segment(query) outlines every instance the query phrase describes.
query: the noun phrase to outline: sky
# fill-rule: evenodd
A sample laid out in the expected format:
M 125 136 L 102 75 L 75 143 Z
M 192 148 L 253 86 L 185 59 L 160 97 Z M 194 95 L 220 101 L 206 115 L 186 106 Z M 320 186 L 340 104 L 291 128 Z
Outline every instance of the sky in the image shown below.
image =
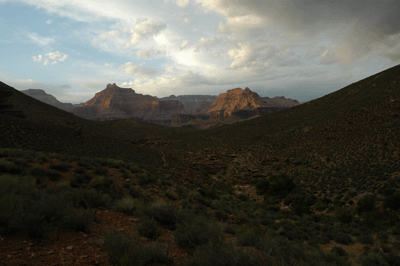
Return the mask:
M 115 83 L 121 87 L 134 89 L 138 93 L 162 97 L 171 95 L 206 94 L 217 95 L 231 89 L 248 87 L 262 96 L 283 96 L 303 101 L 308 101 L 322 96 L 400 63 L 400 1 L 396 0 L 329 0 L 152 0 L 0 0 L 0 80 L 19 90 L 32 88 L 44 90 L 63 102 L 80 103 L 90 99 L 110 83 Z

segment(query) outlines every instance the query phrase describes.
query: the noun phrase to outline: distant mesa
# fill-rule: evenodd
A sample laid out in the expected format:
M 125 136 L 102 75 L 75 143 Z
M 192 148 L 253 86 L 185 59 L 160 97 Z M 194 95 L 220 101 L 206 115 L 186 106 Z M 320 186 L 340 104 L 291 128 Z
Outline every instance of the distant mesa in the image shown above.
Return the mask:
M 121 88 L 115 84 L 108 84 L 105 90 L 95 94 L 97 95 L 80 107 L 72 109 L 72 113 L 86 119 L 102 121 L 108 120 L 129 119 L 137 120 L 150 123 L 168 125 L 171 123 L 171 119 L 173 115 L 186 113 L 183 104 L 176 100 L 164 101 L 160 100 L 153 96 L 138 94 L 131 88 Z

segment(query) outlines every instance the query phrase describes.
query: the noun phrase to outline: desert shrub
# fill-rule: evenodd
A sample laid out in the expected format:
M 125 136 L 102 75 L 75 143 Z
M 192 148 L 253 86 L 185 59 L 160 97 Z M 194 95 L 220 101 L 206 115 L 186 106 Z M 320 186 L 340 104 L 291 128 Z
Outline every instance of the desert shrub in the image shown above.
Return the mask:
M 46 175 L 46 171 L 40 166 L 36 165 L 36 166 L 31 167 L 28 171 L 29 174 L 36 177 L 42 177 Z
M 103 243 L 101 247 L 108 255 L 113 265 L 117 265 L 124 266 L 128 265 L 133 266 L 138 266 L 147 265 L 151 263 L 160 263 L 168 265 L 173 262 L 168 253 L 162 246 L 158 244 L 154 244 L 146 246 L 139 244 L 134 236 L 127 236 L 122 232 L 114 230 L 108 232 L 104 235 L 104 239 Z
M 12 194 L 6 194 L 0 197 L 0 227 L 7 226 L 8 226 L 9 221 L 12 214 L 20 208 L 21 201 L 19 196 Z
M 341 244 L 348 245 L 352 243 L 352 239 L 351 239 L 350 235 L 344 232 L 338 231 L 335 232 L 334 241 L 337 243 Z
M 276 175 L 272 176 L 267 179 L 262 179 L 257 182 L 256 185 L 257 194 L 262 195 L 264 195 L 276 197 L 280 199 L 285 198 L 296 186 L 291 177 L 287 175 L 283 174 L 279 174 L 281 175 Z
M 46 175 L 49 179 L 50 180 L 54 182 L 59 181 L 61 177 L 60 173 L 59 173 L 56 171 L 51 170 L 47 170 L 46 173 Z
M 111 187 L 111 186 L 114 182 L 110 178 L 104 177 L 100 176 L 102 177 L 97 177 L 92 179 L 90 183 L 89 182 L 90 187 L 100 190 L 107 193 L 108 192 L 110 191 Z
M 79 174 L 84 174 L 85 172 L 85 168 L 81 166 L 76 167 L 73 171 L 74 173 Z
M 352 222 L 353 218 L 353 216 L 352 211 L 347 208 L 342 208 L 338 210 L 337 209 L 336 216 L 340 222 L 347 224 Z
M 142 210 L 143 214 L 156 220 L 161 226 L 171 230 L 174 230 L 176 227 L 176 225 L 182 218 L 180 211 L 171 205 L 159 202 L 160 203 L 155 203 L 151 205 L 143 207 Z
M 261 256 L 257 254 L 246 254 L 242 249 L 238 249 L 233 246 L 229 244 L 221 243 L 217 244 L 209 243 L 209 244 L 200 246 L 187 258 L 184 265 L 187 266 L 212 266 L 216 265 L 221 266 L 238 266 L 273 265 L 273 258 L 266 256 Z
M 245 194 L 242 193 L 238 195 L 238 199 L 242 201 L 248 201 L 249 197 Z
M 206 244 L 210 242 L 215 243 L 220 243 L 223 238 L 220 227 L 214 222 L 208 218 L 201 216 L 197 216 L 192 219 L 187 219 L 182 223 L 178 225 L 174 234 L 175 239 L 178 245 L 184 248 L 194 249 L 195 247 Z
M 129 167 L 129 170 L 133 173 L 138 173 L 142 171 L 138 165 L 131 164 Z
M 218 198 L 217 191 L 215 188 L 208 188 L 206 189 L 205 190 L 205 197 L 207 197 L 211 199 L 216 199 Z
M 92 178 L 89 174 L 83 173 L 85 174 L 76 174 L 74 175 L 72 180 L 71 181 L 71 187 L 79 187 L 86 183 L 88 183 Z
M 41 237 L 48 232 L 63 225 L 63 218 L 67 215 L 67 211 L 70 209 L 67 202 L 64 197 L 56 195 L 50 195 L 44 192 L 36 193 L 30 196 L 25 196 L 22 201 L 21 207 L 18 212 L 14 213 L 10 219 L 9 228 L 12 232 L 19 232 L 26 233 L 30 236 L 36 238 Z
M 52 163 L 48 166 L 52 169 L 62 172 L 68 172 L 71 167 L 71 164 L 68 162 L 61 162 L 58 164 L 54 164 Z
M 108 208 L 111 207 L 112 203 L 112 199 L 110 195 L 108 194 L 104 194 L 97 190 L 93 189 L 75 189 L 73 194 L 72 195 L 72 201 L 74 205 L 75 206 L 81 208 L 95 208 L 104 207 Z
M 260 235 L 251 230 L 249 230 L 237 236 L 237 245 L 242 246 L 258 247 L 260 243 L 261 237 Z
M 4 174 L 0 175 L 0 195 L 11 193 L 20 194 L 18 193 L 26 192 L 34 190 L 35 184 L 36 183 L 34 177 L 28 176 L 15 176 L 8 174 Z
M 236 226 L 232 224 L 227 223 L 222 226 L 222 230 L 224 233 L 228 233 L 234 235 L 236 235 Z
M 360 257 L 359 261 L 362 266 L 389 266 L 388 262 L 386 261 L 385 260 L 381 254 L 379 254 L 372 252 L 370 252 L 366 255 L 364 255 Z
M 400 193 L 396 194 L 394 194 L 386 197 L 384 203 L 386 207 L 395 210 L 399 210 L 400 208 Z
M 348 253 L 341 247 L 334 246 L 331 250 L 330 252 L 334 254 L 338 254 L 336 255 L 347 257 L 348 255 Z
M 214 213 L 215 220 L 216 219 L 220 221 L 227 221 L 228 219 L 228 215 L 222 210 L 216 210 Z
M 22 172 L 22 168 L 14 163 L 6 160 L 0 159 L 0 173 L 18 174 Z
M 98 164 L 97 166 L 95 166 L 93 171 L 95 175 L 104 176 L 105 176 L 109 173 L 108 172 L 107 168 L 99 166 Z
M 174 192 L 170 190 L 166 190 L 165 193 L 165 194 L 169 199 L 173 200 L 177 200 L 178 198 L 178 197 Z
M 36 158 L 36 161 L 39 163 L 45 163 L 49 161 L 49 159 L 46 155 L 42 154 L 40 155 Z
M 357 241 L 363 244 L 370 244 L 370 245 L 374 244 L 374 239 L 371 233 L 369 232 L 364 232 L 358 236 L 357 237 Z
M 366 196 L 365 196 L 358 201 L 357 204 L 356 210 L 358 214 L 362 214 L 361 213 L 373 211 L 375 208 L 375 201 L 376 201 L 375 197 L 368 195 Z
M 161 230 L 159 229 L 159 225 L 156 220 L 147 217 L 143 217 L 141 220 L 141 224 L 137 227 L 138 234 L 142 236 L 150 239 L 154 239 L 158 238 L 161 234 Z
M 64 227 L 65 227 L 72 230 L 84 232 L 87 232 L 87 230 L 94 221 L 96 221 L 96 214 L 92 210 L 86 209 L 74 210 L 76 209 L 72 209 L 67 213 L 69 214 L 64 217 Z
M 140 186 L 143 186 L 153 182 L 156 180 L 150 173 L 146 172 L 140 172 L 142 173 L 137 173 L 136 176 L 137 181 Z
M 136 199 L 133 198 L 128 196 L 129 197 L 125 197 L 117 201 L 116 208 L 117 211 L 120 211 L 128 215 L 133 215 L 135 214 L 142 208 L 143 204 L 140 200 Z

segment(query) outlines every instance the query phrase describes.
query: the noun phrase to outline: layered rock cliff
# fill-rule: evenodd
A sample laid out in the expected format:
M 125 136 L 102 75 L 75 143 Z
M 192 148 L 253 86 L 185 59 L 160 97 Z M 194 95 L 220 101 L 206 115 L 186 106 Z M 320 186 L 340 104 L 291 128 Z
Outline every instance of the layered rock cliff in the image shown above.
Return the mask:
M 69 112 L 73 109 L 74 105 L 70 103 L 63 103 L 59 101 L 53 96 L 49 94 L 47 94 L 44 90 L 38 89 L 30 89 L 26 90 L 20 91 L 27 95 L 40 101 L 48 104 L 63 110 Z
M 244 90 L 240 88 L 236 88 L 219 95 L 213 103 L 205 102 L 200 103 L 197 109 L 190 115 L 174 115 L 172 119 L 172 125 L 193 126 L 200 128 L 206 128 L 205 124 L 209 124 L 213 127 L 217 122 L 218 124 L 225 123 L 231 123 L 242 120 L 279 111 L 286 108 L 278 105 L 266 103 L 257 93 L 253 92 L 248 88 Z
M 170 95 L 172 96 L 161 98 L 160 100 L 170 101 L 173 100 L 177 100 L 183 104 L 186 111 L 190 113 L 197 109 L 201 103 L 207 103 L 212 104 L 218 96 L 210 95 L 178 95 L 180 96 Z
M 185 113 L 183 105 L 178 101 L 162 101 L 153 96 L 138 94 L 133 90 L 129 88 L 121 88 L 114 84 L 108 84 L 106 89 L 96 94 L 94 98 L 85 103 L 82 107 L 72 109 L 72 113 L 76 115 L 87 119 L 96 120 L 132 119 L 152 123 L 169 125 L 171 123 L 171 119 L 174 114 L 180 114 Z
M 206 112 L 212 116 L 216 117 L 220 116 L 222 118 L 232 116 L 232 114 L 238 111 L 248 111 L 253 110 L 257 108 L 264 107 L 277 107 L 270 104 L 265 103 L 257 93 L 253 92 L 248 88 L 244 90 L 240 88 L 229 90 L 225 93 L 219 95 L 210 107 Z

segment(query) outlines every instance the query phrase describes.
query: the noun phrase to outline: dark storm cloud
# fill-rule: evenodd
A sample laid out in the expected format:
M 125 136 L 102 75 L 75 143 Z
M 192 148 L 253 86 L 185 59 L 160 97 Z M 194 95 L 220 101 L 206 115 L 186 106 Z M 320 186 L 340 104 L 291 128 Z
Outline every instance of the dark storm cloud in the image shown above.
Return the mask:
M 393 61 L 400 59 L 400 25 L 399 21 L 400 7 L 400 0 L 358 0 L 354 1 L 344 0 L 331 0 L 327 1 L 313 0 L 250 0 L 246 1 L 238 0 L 198 0 L 206 6 L 219 12 L 229 17 L 239 17 L 251 14 L 257 15 L 267 23 L 278 25 L 287 31 L 306 36 L 316 36 L 322 33 L 330 37 L 336 42 L 335 55 L 335 61 L 347 64 L 380 48 L 381 55 Z M 386 52 L 389 48 L 391 52 Z

